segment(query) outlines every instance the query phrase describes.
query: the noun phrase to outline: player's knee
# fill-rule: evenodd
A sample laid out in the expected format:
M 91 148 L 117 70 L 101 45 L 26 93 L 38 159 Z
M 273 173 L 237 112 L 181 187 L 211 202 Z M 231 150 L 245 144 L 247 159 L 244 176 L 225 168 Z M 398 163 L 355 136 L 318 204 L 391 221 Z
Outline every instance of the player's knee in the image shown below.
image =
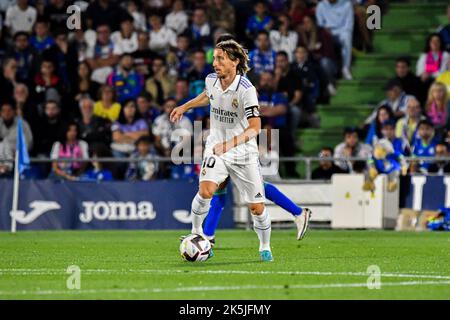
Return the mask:
M 213 196 L 217 188 L 217 186 L 208 184 L 201 184 L 199 190 L 199 195 L 204 199 L 211 199 Z
M 249 204 L 249 208 L 251 212 L 252 215 L 259 215 L 263 214 L 265 207 L 264 203 L 255 203 L 253 204 Z

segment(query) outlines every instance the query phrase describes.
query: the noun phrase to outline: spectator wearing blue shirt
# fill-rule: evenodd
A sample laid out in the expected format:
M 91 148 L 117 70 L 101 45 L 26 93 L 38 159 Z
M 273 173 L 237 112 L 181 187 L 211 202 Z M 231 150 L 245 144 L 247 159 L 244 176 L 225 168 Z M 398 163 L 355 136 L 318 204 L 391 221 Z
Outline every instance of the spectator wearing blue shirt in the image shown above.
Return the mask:
M 188 74 L 187 78 L 189 82 L 190 86 L 190 94 L 195 97 L 202 93 L 205 88 L 205 79 L 207 75 L 214 72 L 214 71 L 211 65 L 207 64 L 206 59 L 206 54 L 203 50 L 199 49 L 193 53 L 193 65 L 191 70 Z
M 449 23 L 441 28 L 440 27 L 439 34 L 443 42 L 443 46 L 446 51 L 449 52 L 450 52 L 450 3 L 447 7 L 447 18 Z
M 134 60 L 131 54 L 126 53 L 121 56 L 118 68 L 112 73 L 108 76 L 107 83 L 114 88 L 117 94 L 118 100 L 121 104 L 128 100 L 135 100 L 142 91 L 144 87 L 144 78 L 134 70 Z
M 249 66 L 254 74 L 259 75 L 264 71 L 272 72 L 275 70 L 276 58 L 276 51 L 272 50 L 270 46 L 269 35 L 267 31 L 259 31 L 257 36 L 256 43 L 256 49 L 252 50 L 249 54 Z
M 53 38 L 49 35 L 49 25 L 48 21 L 41 18 L 39 19 L 38 19 L 34 27 L 35 34 L 31 37 L 31 44 L 36 50 L 39 54 L 40 54 L 47 49 L 48 49 L 55 44 L 55 42 Z
M 113 175 L 107 164 L 94 160 L 92 162 L 92 168 L 87 170 L 80 178 L 81 181 L 114 181 Z M 97 158 L 106 158 L 111 156 L 109 149 L 103 143 L 97 143 L 92 146 L 92 158 L 96 159 Z
M 191 95 L 189 89 L 189 81 L 184 78 L 179 78 L 175 85 L 175 100 L 177 101 L 177 105 L 180 106 L 196 97 Z M 203 108 L 193 108 L 188 111 L 184 114 L 193 124 L 195 120 L 196 121 L 201 121 L 208 113 L 208 107 Z
M 412 149 L 412 157 L 435 157 L 435 150 L 438 140 L 435 134 L 435 130 L 432 124 L 429 120 L 421 120 L 418 126 L 418 138 L 416 139 Z M 425 161 L 419 161 L 419 163 L 413 163 L 413 171 L 419 171 L 423 173 L 427 173 L 428 169 L 432 163 Z
M 161 110 L 153 103 L 153 98 L 151 94 L 147 92 L 144 91 L 137 97 L 136 102 L 138 110 L 138 111 L 141 117 L 145 120 L 149 127 L 150 128 L 156 118 L 161 114 Z
M 30 83 L 33 73 L 36 68 L 35 66 L 37 54 L 36 50 L 30 44 L 30 37 L 28 33 L 24 32 L 17 32 L 14 36 L 13 41 L 15 46 L 9 51 L 8 51 L 6 56 L 11 57 L 15 59 L 17 63 L 17 70 L 16 74 L 18 82 Z
M 264 30 L 268 31 L 272 28 L 273 24 L 273 20 L 267 13 L 267 7 L 265 1 L 257 1 L 254 6 L 254 10 L 255 14 L 249 17 L 246 27 L 246 32 L 248 37 L 251 38 L 255 36 L 258 32 Z
M 395 132 L 395 128 L 396 124 L 394 120 L 388 120 L 381 125 L 381 131 L 382 135 L 381 139 L 385 139 L 390 141 L 396 153 L 406 156 L 410 155 L 410 148 L 409 144 L 407 140 L 403 138 L 396 137 Z
M 371 122 L 366 139 L 366 144 L 373 145 L 377 140 L 382 138 L 382 127 L 383 123 L 388 122 L 386 121 L 394 120 L 394 115 L 392 109 L 387 105 L 381 105 L 377 110 L 376 114 L 376 118 Z

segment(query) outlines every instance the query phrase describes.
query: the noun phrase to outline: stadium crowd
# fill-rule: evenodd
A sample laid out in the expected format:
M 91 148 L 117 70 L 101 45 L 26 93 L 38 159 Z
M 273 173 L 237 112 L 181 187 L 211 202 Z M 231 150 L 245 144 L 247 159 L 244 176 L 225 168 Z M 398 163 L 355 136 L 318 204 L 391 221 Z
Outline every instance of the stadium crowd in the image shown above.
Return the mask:
M 263 126 L 280 130 L 280 151 L 282 156 L 295 156 L 297 141 L 296 128 L 321 125 L 315 107 L 337 93 L 336 79 L 351 80 L 352 50 L 372 51 L 372 36 L 365 26 L 366 6 L 373 4 L 384 6 L 384 0 L 302 0 L 242 1 L 210 0 L 188 1 L 179 0 L 83 1 L 51 0 L 0 0 L 0 56 L 2 68 L 0 74 L 0 159 L 12 159 L 15 151 L 18 116 L 23 117 L 24 132 L 30 153 L 34 157 L 55 159 L 51 166 L 35 165 L 27 174 L 32 177 L 77 180 L 104 180 L 119 179 L 146 180 L 171 177 L 175 179 L 195 177 L 200 168 L 196 165 L 177 165 L 154 161 L 155 156 L 170 156 L 175 141 L 171 140 L 173 131 L 179 128 L 183 138 L 194 139 L 194 121 L 202 121 L 205 136 L 209 128 L 208 108 L 193 110 L 176 126 L 168 121 L 168 113 L 204 90 L 204 78 L 212 71 L 213 46 L 221 34 L 230 33 L 249 49 L 251 72 L 247 75 L 258 88 Z M 449 29 L 448 25 L 438 34 L 433 34 L 427 42 L 427 48 L 418 61 L 417 76 L 411 73 L 409 59 L 398 58 L 395 78 L 386 85 L 387 98 L 367 121 L 367 144 L 360 141 L 355 129 L 346 130 L 344 143 L 336 147 L 335 156 L 370 154 L 370 144 L 386 135 L 405 153 L 425 155 L 437 149 L 440 142 L 437 137 L 447 134 L 447 94 L 444 89 L 450 88 L 448 67 Z M 62 158 L 135 158 L 133 163 L 57 162 Z M 81 28 L 70 30 L 67 22 L 73 18 L 67 9 L 75 3 L 81 11 Z M 323 161 L 320 170 L 354 170 L 355 166 L 348 162 L 334 164 Z M 0 177 L 12 174 L 12 162 L 0 162 Z M 296 177 L 295 163 L 286 163 L 285 171 L 288 176 Z M 325 148 L 321 154 L 331 154 L 331 148 Z
M 417 53 L 418 57 L 414 72 L 411 63 L 411 57 L 397 57 L 392 76 L 385 85 L 385 99 L 381 101 L 362 126 L 357 128 L 351 127 L 345 128 L 343 141 L 333 149 L 326 147 L 321 152 L 320 157 L 356 157 L 367 158 L 371 156 L 375 144 L 382 139 L 391 141 L 394 151 L 399 155 L 414 157 L 449 157 L 450 131 L 450 4 L 447 9 L 448 24 L 440 27 L 425 39 L 423 52 Z M 358 161 L 341 161 L 334 163 L 330 161 L 321 161 L 320 166 L 312 174 L 312 179 L 329 179 L 334 173 L 349 172 L 360 172 L 366 170 L 366 163 Z M 450 173 L 450 162 L 442 160 L 437 162 L 425 161 L 412 161 L 409 168 L 409 173 L 422 174 L 441 174 Z

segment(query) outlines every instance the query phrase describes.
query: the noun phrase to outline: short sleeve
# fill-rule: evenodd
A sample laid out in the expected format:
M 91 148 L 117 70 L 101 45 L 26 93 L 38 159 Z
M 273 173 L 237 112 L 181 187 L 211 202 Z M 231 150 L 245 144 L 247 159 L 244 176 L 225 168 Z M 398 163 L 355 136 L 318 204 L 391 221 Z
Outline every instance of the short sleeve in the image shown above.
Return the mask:
M 244 108 L 247 119 L 253 118 L 255 117 L 259 117 L 259 105 L 257 93 L 256 88 L 253 86 L 243 92 L 242 100 L 242 104 Z
M 120 124 L 120 123 L 116 121 L 116 122 L 113 123 L 111 127 L 111 130 L 112 132 L 117 131 L 121 131 Z

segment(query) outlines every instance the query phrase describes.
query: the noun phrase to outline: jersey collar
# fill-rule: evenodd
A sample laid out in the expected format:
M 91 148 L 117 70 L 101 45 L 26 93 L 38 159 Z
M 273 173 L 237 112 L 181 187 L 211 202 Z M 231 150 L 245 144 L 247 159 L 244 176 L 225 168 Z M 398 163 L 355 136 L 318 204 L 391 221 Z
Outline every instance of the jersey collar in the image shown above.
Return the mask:
M 241 81 L 242 75 L 237 74 L 235 78 L 231 84 L 226 90 L 222 90 L 222 86 L 221 86 L 219 78 L 217 78 L 214 84 L 214 87 L 224 92 L 224 93 L 228 91 L 237 91 L 239 87 Z

